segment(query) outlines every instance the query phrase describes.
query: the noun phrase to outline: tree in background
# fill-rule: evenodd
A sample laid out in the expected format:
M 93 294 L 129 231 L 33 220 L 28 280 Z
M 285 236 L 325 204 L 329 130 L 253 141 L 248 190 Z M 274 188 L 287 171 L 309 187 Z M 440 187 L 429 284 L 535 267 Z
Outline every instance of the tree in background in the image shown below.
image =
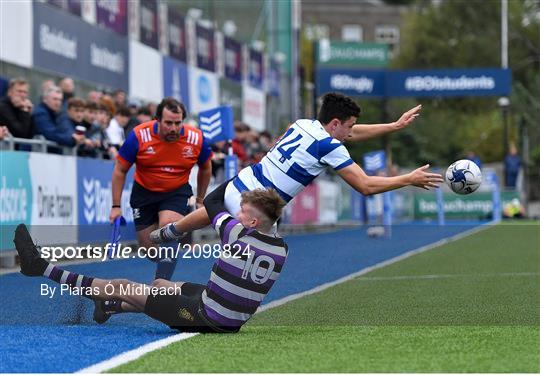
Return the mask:
M 407 16 L 402 31 L 402 42 L 399 54 L 393 62 L 393 67 L 402 69 L 423 68 L 500 67 L 500 26 L 501 12 L 500 1 L 462 0 L 420 1 L 416 2 Z M 467 149 L 474 149 L 484 162 L 502 161 L 503 157 L 502 122 L 500 110 L 497 106 L 497 98 L 438 98 L 422 100 L 424 107 L 420 118 L 413 128 L 392 135 L 394 158 L 401 164 L 411 164 L 431 160 L 444 165 L 465 154 Z M 510 140 L 520 145 L 519 132 L 520 123 L 527 127 L 530 140 L 533 167 L 540 168 L 540 77 L 540 2 L 536 0 L 509 0 L 509 66 L 513 73 L 513 87 L 510 112 Z M 402 109 L 403 104 L 394 100 L 391 107 L 399 108 L 394 115 Z

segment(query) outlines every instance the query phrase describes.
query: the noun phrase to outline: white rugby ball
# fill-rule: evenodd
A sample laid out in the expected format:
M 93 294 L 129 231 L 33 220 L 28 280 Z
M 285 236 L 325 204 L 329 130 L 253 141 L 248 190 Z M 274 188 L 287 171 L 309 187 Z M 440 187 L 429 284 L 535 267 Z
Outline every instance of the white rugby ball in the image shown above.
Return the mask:
M 445 178 L 446 182 L 451 189 L 453 191 L 458 194 L 464 195 L 472 193 L 478 189 L 482 181 L 482 174 L 480 169 L 473 161 L 466 159 L 462 159 L 451 164 L 446 171 Z

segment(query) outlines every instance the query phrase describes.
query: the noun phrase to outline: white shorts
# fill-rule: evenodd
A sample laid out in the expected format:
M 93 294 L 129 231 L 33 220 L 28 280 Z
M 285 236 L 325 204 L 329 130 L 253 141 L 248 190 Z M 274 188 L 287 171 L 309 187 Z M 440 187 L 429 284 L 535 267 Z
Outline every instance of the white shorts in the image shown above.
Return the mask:
M 225 192 L 224 199 L 224 203 L 227 210 L 233 217 L 237 218 L 237 215 L 240 210 L 241 194 L 239 190 L 234 186 L 233 181 L 230 181 L 227 186 Z

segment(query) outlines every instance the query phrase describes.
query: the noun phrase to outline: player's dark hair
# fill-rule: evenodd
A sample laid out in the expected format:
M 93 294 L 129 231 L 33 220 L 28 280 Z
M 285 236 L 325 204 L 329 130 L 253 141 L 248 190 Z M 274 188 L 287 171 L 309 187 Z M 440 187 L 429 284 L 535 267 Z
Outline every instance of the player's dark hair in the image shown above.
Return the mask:
M 174 113 L 178 113 L 182 114 L 182 121 L 187 117 L 187 112 L 184 104 L 175 99 L 171 97 L 165 98 L 158 104 L 155 117 L 159 121 L 162 119 L 163 111 L 166 107 L 166 109 Z
M 274 189 L 257 189 L 250 191 L 246 191 L 242 193 L 241 204 L 247 203 L 251 205 L 261 212 L 269 221 L 271 225 L 281 216 L 283 208 L 286 204 L 286 203 Z
M 328 124 L 332 119 L 336 118 L 343 122 L 347 120 L 351 117 L 358 117 L 361 111 L 360 107 L 350 98 L 340 93 L 328 93 L 323 96 L 322 103 L 317 119 L 324 125 Z

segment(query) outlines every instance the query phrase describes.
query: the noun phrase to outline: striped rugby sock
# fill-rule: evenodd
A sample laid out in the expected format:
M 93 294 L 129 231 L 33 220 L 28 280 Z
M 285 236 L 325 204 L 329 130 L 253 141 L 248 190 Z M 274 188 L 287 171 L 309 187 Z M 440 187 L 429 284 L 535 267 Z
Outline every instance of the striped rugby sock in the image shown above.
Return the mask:
M 83 292 L 82 295 L 90 298 L 90 288 L 94 278 L 67 271 L 60 268 L 49 263 L 44 272 L 43 271 L 43 276 L 49 278 L 49 279 L 61 284 L 66 284 L 73 288 L 83 288 Z

